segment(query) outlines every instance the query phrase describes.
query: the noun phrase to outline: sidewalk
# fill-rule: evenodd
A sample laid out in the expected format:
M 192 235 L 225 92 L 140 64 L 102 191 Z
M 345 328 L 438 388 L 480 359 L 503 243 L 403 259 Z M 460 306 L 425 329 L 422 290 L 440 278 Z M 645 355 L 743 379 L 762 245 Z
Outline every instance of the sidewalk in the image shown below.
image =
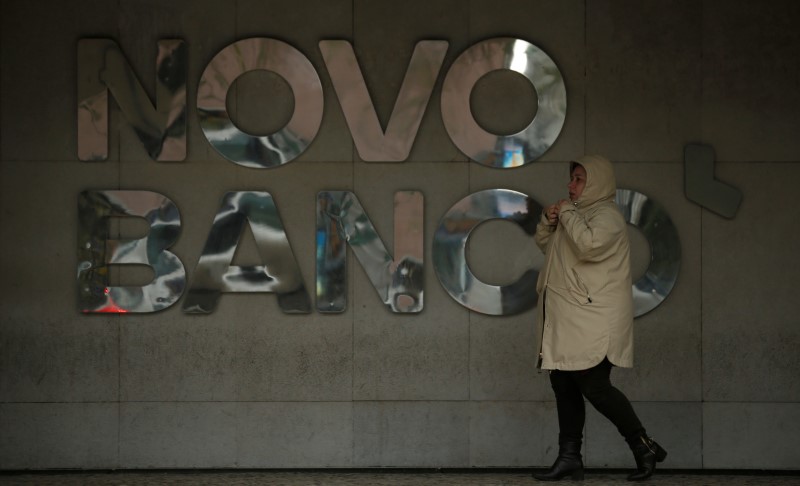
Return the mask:
M 498 472 L 482 470 L 472 472 L 428 471 L 258 471 L 199 471 L 52 472 L 14 473 L 0 473 L 0 484 L 19 485 L 123 485 L 127 486 L 150 485 L 220 485 L 248 486 L 255 485 L 308 486 L 504 486 L 547 484 L 533 480 L 529 471 Z M 746 485 L 781 486 L 800 485 L 800 471 L 783 474 L 751 472 L 736 473 L 728 471 L 717 473 L 713 472 L 659 471 L 645 483 L 662 486 L 723 485 L 727 486 Z M 564 484 L 598 485 L 635 484 L 626 481 L 627 471 L 588 470 L 582 484 L 565 480 Z

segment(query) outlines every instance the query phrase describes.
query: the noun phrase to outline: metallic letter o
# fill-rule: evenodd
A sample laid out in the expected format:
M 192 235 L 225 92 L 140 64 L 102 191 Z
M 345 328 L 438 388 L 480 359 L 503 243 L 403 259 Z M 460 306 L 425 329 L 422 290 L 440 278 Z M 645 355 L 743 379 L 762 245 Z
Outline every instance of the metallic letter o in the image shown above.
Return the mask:
M 205 69 L 198 86 L 197 105 L 200 125 L 207 139 L 216 150 L 227 159 L 240 165 L 255 168 L 269 168 L 288 163 L 305 151 L 318 132 L 323 115 L 323 94 L 320 79 L 312 64 L 300 51 L 281 41 L 265 38 L 251 38 L 236 42 L 225 48 L 216 55 Z M 271 71 L 284 78 L 293 91 L 295 104 L 293 115 L 284 128 L 270 135 L 258 136 L 248 134 L 238 129 L 232 121 L 227 111 L 226 100 L 229 88 L 238 77 L 246 72 L 259 69 Z
M 632 287 L 634 307 L 634 317 L 642 316 L 659 306 L 671 291 L 676 282 L 681 262 L 681 246 L 677 231 L 665 209 L 647 196 L 636 191 L 625 189 L 617 189 L 616 202 L 627 222 L 642 231 L 650 246 L 650 263 L 644 275 L 635 282 Z
M 441 99 L 442 118 L 450 138 L 463 153 L 476 162 L 490 167 L 503 168 L 525 165 L 537 159 L 551 147 L 560 133 L 566 117 L 566 90 L 561 73 L 551 58 L 536 46 L 520 39 L 510 38 L 495 38 L 478 43 L 461 54 L 449 70 L 444 81 Z M 476 123 L 470 108 L 470 95 L 477 81 L 487 73 L 500 69 L 507 69 L 520 73 L 532 83 L 537 93 L 538 107 L 535 117 L 525 129 L 513 135 L 501 136 L 487 132 Z M 522 160 L 506 155 L 520 153 Z

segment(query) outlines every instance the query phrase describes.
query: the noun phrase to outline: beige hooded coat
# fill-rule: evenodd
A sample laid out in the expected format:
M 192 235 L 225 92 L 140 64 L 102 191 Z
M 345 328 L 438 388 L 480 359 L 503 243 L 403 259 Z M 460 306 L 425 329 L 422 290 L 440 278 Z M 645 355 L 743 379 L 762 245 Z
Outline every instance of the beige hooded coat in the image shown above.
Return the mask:
M 551 226 L 543 213 L 537 228 L 534 240 L 545 255 L 545 263 L 537 282 L 540 303 L 538 307 L 539 368 L 553 370 L 584 370 L 597 365 L 606 357 L 616 366 L 633 367 L 633 309 L 627 225 L 615 202 L 616 186 L 612 164 L 601 156 L 585 156 L 574 161 L 585 168 L 587 175 L 585 187 L 577 201 L 561 204 L 558 225 Z

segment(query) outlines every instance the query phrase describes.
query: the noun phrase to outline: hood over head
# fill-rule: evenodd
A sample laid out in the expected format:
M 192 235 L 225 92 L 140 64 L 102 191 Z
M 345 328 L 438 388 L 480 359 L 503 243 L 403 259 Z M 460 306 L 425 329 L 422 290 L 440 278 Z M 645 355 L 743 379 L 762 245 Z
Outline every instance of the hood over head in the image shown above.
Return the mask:
M 587 174 L 586 184 L 582 193 L 576 202 L 579 207 L 588 207 L 598 202 L 610 199 L 613 200 L 616 195 L 616 182 L 613 167 L 610 161 L 605 157 L 598 155 L 586 155 L 572 161 L 570 168 L 571 172 L 576 163 L 583 166 Z

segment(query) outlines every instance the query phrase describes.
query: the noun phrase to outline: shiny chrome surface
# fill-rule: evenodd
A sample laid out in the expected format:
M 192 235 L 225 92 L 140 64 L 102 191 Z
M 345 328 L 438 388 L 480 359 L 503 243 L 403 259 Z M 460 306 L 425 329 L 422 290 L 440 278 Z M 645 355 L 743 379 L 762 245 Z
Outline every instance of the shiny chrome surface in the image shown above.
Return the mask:
M 323 93 L 319 76 L 310 62 L 301 52 L 280 40 L 265 38 L 251 38 L 236 42 L 220 51 L 210 62 L 203 73 L 198 87 L 197 104 L 200 126 L 211 145 L 225 158 L 242 166 L 257 168 L 269 168 L 288 163 L 305 151 L 318 132 L 323 115 Z M 238 77 L 246 72 L 261 69 L 276 73 L 288 83 L 294 93 L 294 112 L 286 126 L 275 133 L 262 136 L 245 133 L 235 126 L 228 113 L 226 103 L 229 88 Z
M 633 283 L 634 316 L 639 317 L 656 308 L 670 293 L 676 282 L 681 262 L 681 247 L 676 228 L 663 207 L 645 195 L 632 190 L 617 189 L 616 201 L 627 222 L 642 231 L 650 246 L 650 263 L 643 276 Z
M 355 194 L 347 191 L 323 191 L 317 195 L 316 258 L 316 298 L 318 311 L 328 313 L 345 311 L 347 303 L 346 245 L 349 245 L 381 299 L 393 313 L 419 313 L 424 307 L 423 252 L 423 195 L 416 191 L 399 191 L 394 196 L 394 259 L 388 252 Z
M 559 135 L 565 121 L 567 101 L 565 85 L 560 71 L 551 58 L 535 45 L 519 39 L 509 38 L 494 38 L 476 44 L 461 54 L 450 68 L 444 81 L 441 102 L 443 122 L 451 139 L 461 151 L 471 159 L 483 165 L 499 168 L 514 167 L 527 164 L 537 159 L 549 149 Z M 479 126 L 472 114 L 470 107 L 470 95 L 477 81 L 489 72 L 500 69 L 507 69 L 521 74 L 531 82 L 537 93 L 538 109 L 531 123 L 518 133 L 506 136 L 489 133 Z
M 214 311 L 222 292 L 271 292 L 277 294 L 279 306 L 286 313 L 310 313 L 310 300 L 298 266 L 273 199 L 268 192 L 229 192 L 224 196 L 192 278 L 192 282 L 183 305 L 184 313 L 210 313 Z M 263 265 L 253 266 L 231 266 L 245 223 L 249 223 Z
M 186 81 L 188 66 L 188 53 L 185 43 L 180 40 L 159 40 L 156 62 L 156 109 L 152 104 L 118 45 L 109 39 L 81 39 L 78 44 L 78 74 L 77 139 L 79 161 L 100 161 L 108 158 L 108 91 L 110 90 L 125 117 L 132 126 L 151 158 L 160 161 L 180 161 L 186 158 Z
M 492 189 L 471 194 L 454 205 L 443 217 L 435 233 L 433 243 L 433 265 L 441 284 L 454 299 L 471 310 L 490 315 L 509 315 L 518 313 L 534 307 L 537 303 L 536 282 L 539 270 L 529 269 L 513 284 L 500 286 L 486 284 L 477 279 L 470 269 L 466 257 L 467 242 L 471 232 L 481 223 L 494 219 L 504 219 L 516 222 L 532 239 L 542 208 L 536 201 L 522 193 L 505 189 Z M 497 249 L 502 252 L 502 245 Z
M 430 98 L 449 43 L 445 41 L 420 41 L 416 45 L 385 132 L 382 128 L 350 41 L 340 40 L 326 40 L 318 43 L 361 160 L 386 162 L 403 161 L 408 157 Z
M 186 279 L 183 264 L 177 256 L 167 250 L 178 238 L 181 226 L 179 211 L 172 201 L 160 194 L 148 191 L 84 191 L 79 196 L 78 205 L 79 213 L 77 278 L 79 294 L 79 308 L 86 313 L 146 313 L 164 309 L 174 304 L 183 295 Z M 145 265 L 151 268 L 155 276 L 151 283 L 142 287 L 109 285 L 109 265 Z M 149 235 L 139 239 L 112 239 L 110 233 L 110 221 L 111 217 L 143 217 L 149 226 Z

